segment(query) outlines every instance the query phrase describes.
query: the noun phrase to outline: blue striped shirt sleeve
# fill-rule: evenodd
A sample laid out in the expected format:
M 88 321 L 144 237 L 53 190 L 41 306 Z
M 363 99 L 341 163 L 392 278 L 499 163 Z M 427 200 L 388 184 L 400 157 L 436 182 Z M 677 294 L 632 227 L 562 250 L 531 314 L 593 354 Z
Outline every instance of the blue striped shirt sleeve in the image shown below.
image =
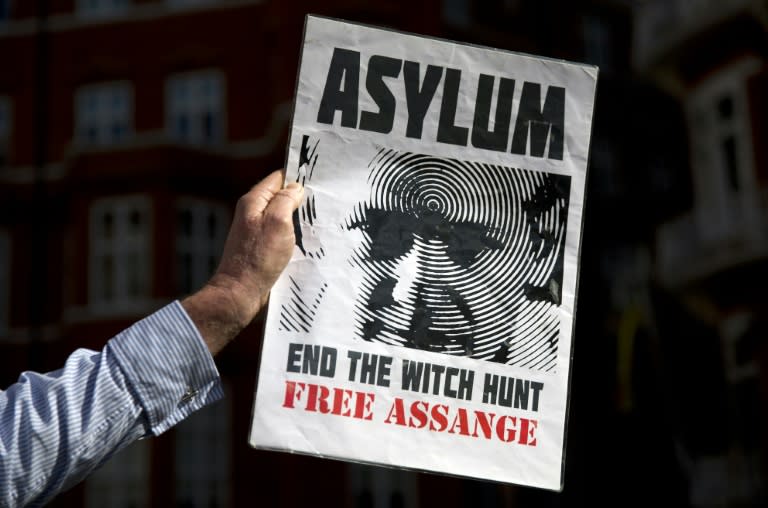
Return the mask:
M 223 393 L 220 379 L 212 357 L 197 329 L 179 302 L 174 302 L 135 324 L 111 339 L 101 352 L 79 349 L 70 356 L 62 369 L 46 374 L 24 372 L 15 384 L 0 393 L 0 507 L 39 506 L 61 491 L 78 482 L 118 451 L 139 438 L 162 433 L 196 410 L 221 398 Z

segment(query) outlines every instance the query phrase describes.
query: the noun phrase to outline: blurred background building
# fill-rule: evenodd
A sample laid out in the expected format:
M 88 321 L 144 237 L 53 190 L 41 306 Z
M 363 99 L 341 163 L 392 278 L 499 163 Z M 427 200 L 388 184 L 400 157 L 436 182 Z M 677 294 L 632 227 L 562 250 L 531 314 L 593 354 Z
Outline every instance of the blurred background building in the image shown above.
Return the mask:
M 217 361 L 229 396 L 160 437 L 136 443 L 87 480 L 53 502 L 52 506 L 119 507 L 331 506 L 361 508 L 584 506 L 594 504 L 723 507 L 766 506 L 768 367 L 765 285 L 768 281 L 768 101 L 768 0 L 329 0 L 0 0 L 0 227 L 0 382 L 7 387 L 23 369 L 49 370 L 60 366 L 69 352 L 78 347 L 100 348 L 113 334 L 156 308 L 201 286 L 215 266 L 236 198 L 283 161 L 305 13 L 312 13 L 601 66 L 591 156 L 576 330 L 564 492 L 557 493 L 254 450 L 246 445 L 262 324 L 257 320 Z

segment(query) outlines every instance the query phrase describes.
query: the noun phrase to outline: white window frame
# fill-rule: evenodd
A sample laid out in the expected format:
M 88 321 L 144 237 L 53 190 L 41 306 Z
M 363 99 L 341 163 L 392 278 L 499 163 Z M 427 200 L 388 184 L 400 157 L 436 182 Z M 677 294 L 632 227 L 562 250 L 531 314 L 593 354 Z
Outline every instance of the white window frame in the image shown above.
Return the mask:
M 228 230 L 230 219 L 229 208 L 223 204 L 208 200 L 189 197 L 181 197 L 177 202 L 176 255 L 176 278 L 178 290 L 183 293 L 190 293 L 198 289 L 210 278 L 218 264 Z M 215 231 L 211 231 L 211 218 L 215 221 Z M 188 214 L 189 224 L 185 224 L 184 214 Z
M 699 231 L 705 241 L 721 241 L 731 236 L 756 227 L 759 220 L 759 196 L 757 190 L 751 129 L 751 122 L 747 84 L 749 78 L 761 69 L 760 59 L 754 57 L 744 57 L 717 71 L 691 91 L 685 103 L 690 136 L 691 165 L 693 170 L 695 199 L 702 206 L 694 206 Z M 735 147 L 737 189 L 733 188 L 729 181 L 728 171 L 722 150 L 722 141 L 729 136 L 734 137 Z M 733 102 L 730 122 L 722 122 L 717 109 L 717 101 L 726 96 Z
M 133 137 L 134 131 L 134 95 L 132 82 L 127 81 L 111 81 L 84 85 L 77 90 L 75 97 L 75 138 L 79 146 L 110 146 L 125 143 Z M 120 128 L 120 135 L 116 134 L 115 128 Z M 93 131 L 95 138 L 91 138 L 89 131 Z M 115 100 L 120 100 L 116 108 Z
M 126 13 L 132 5 L 132 0 L 77 0 L 76 7 L 76 11 L 78 15 L 84 18 L 110 18 L 117 17 Z
M 121 508 L 128 508 L 149 506 L 150 502 L 151 440 L 143 439 L 135 442 L 119 452 L 101 467 L 89 476 L 85 483 L 85 508 L 100 508 L 104 507 Z
M 175 431 L 175 480 L 176 506 L 206 507 L 211 506 L 230 506 L 231 497 L 232 451 L 232 397 L 229 396 L 230 386 L 224 382 L 225 397 L 214 404 L 201 409 L 176 426 Z
M 6 167 L 9 165 L 8 161 L 10 153 L 12 131 L 13 129 L 13 125 L 12 102 L 10 97 L 3 94 L 0 98 L 0 170 Z
M 97 199 L 91 206 L 89 224 L 90 229 L 88 295 L 90 307 L 95 310 L 120 311 L 129 311 L 139 307 L 150 298 L 152 275 L 151 251 L 152 227 L 152 210 L 150 198 L 144 195 L 131 195 Z M 107 213 L 112 215 L 111 232 L 108 236 L 104 234 L 105 225 L 104 220 Z M 137 230 L 131 224 L 135 213 L 138 213 L 140 226 Z M 110 272 L 109 286 L 104 279 L 105 272 Z
M 9 320 L 10 318 L 10 296 L 12 293 L 11 283 L 12 265 L 11 239 L 10 234 L 6 231 L 0 229 L 0 337 L 4 336 L 8 333 L 10 326 Z
M 210 146 L 222 144 L 226 139 L 226 127 L 227 123 L 226 110 L 226 80 L 224 74 L 215 68 L 175 74 L 169 77 L 166 82 L 165 100 L 166 110 L 166 132 L 170 139 L 183 144 L 206 145 Z M 211 114 L 214 123 L 212 135 L 208 136 L 205 132 L 206 114 Z M 186 133 L 182 133 L 179 128 L 179 121 L 181 116 L 185 116 L 187 120 Z

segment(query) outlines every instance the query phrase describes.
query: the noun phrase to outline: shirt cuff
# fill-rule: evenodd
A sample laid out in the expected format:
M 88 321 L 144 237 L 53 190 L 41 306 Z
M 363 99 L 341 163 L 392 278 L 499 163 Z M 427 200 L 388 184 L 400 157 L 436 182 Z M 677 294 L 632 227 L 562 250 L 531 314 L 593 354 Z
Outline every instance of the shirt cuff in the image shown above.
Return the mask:
M 199 332 L 179 302 L 175 301 L 128 328 L 110 340 L 107 346 L 112 350 L 130 385 L 147 415 L 151 433 L 155 435 L 161 434 L 197 410 L 224 397 L 221 380 L 212 357 Z

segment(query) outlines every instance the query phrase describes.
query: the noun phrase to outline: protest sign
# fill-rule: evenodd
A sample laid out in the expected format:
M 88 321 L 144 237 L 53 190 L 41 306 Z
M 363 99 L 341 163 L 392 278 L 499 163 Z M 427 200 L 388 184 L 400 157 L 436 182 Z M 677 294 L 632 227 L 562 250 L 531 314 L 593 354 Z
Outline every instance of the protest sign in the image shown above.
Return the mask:
M 304 201 L 296 214 L 296 250 L 286 270 L 271 292 L 250 436 L 251 446 L 554 489 L 562 488 L 576 289 L 588 152 L 597 75 L 594 67 L 391 31 L 319 17 L 307 17 L 286 165 L 287 181 L 301 181 L 305 187 Z

